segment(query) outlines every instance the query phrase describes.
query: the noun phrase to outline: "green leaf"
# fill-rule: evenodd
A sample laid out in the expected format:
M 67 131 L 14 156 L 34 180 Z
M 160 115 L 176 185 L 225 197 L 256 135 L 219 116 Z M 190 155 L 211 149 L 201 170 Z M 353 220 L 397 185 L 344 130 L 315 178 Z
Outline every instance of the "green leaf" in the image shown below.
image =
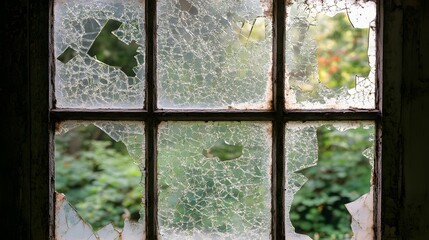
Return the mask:
M 225 140 L 219 139 L 212 147 L 203 150 L 202 153 L 205 157 L 210 158 L 216 157 L 220 159 L 222 161 L 232 160 L 241 157 L 243 153 L 243 145 L 239 144 L 235 145 L 227 143 Z

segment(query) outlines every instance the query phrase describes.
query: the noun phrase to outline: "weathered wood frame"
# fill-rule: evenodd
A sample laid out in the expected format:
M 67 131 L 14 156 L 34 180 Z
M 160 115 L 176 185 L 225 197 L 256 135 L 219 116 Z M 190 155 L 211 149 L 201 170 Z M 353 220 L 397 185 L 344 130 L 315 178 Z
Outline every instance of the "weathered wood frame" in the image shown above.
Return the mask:
M 54 239 L 54 173 L 53 144 L 54 126 L 56 122 L 68 120 L 138 120 L 145 121 L 146 131 L 146 229 L 147 239 L 157 239 L 157 225 L 156 130 L 158 122 L 167 120 L 182 121 L 255 121 L 268 120 L 273 122 L 272 207 L 272 239 L 285 239 L 284 218 L 284 133 L 285 123 L 289 121 L 346 120 L 371 120 L 377 123 L 375 180 L 376 186 L 376 239 L 382 239 L 382 224 L 385 220 L 393 226 L 392 219 L 385 219 L 381 213 L 388 205 L 384 205 L 381 190 L 393 190 L 381 184 L 381 168 L 390 163 L 381 162 L 381 146 L 385 149 L 385 142 L 381 143 L 381 126 L 394 128 L 399 123 L 382 117 L 382 84 L 381 79 L 387 77 L 395 79 L 401 76 L 395 76 L 400 70 L 392 60 L 388 65 L 392 73 L 377 71 L 377 109 L 368 111 L 364 110 L 339 110 L 284 111 L 284 75 L 285 14 L 285 1 L 273 0 L 273 83 L 273 109 L 265 111 L 218 111 L 188 110 L 184 111 L 158 110 L 156 106 L 156 43 L 156 0 L 146 0 L 146 30 L 147 38 L 146 61 L 147 67 L 146 110 L 96 110 L 54 109 L 53 82 L 55 70 L 52 39 L 53 15 L 53 0 L 45 0 L 29 3 L 30 38 L 38 39 L 29 44 L 29 52 L 32 59 L 29 64 L 31 79 L 29 97 L 32 108 L 29 116 L 31 132 L 29 142 L 38 142 L 28 153 L 32 159 L 30 168 L 26 168 L 31 177 L 31 183 L 27 185 L 30 199 L 34 200 L 27 209 L 31 226 L 29 235 L 36 239 Z M 400 22 L 399 18 L 383 14 L 384 1 L 379 1 L 377 27 L 377 64 L 378 70 L 382 69 L 382 55 L 389 55 L 400 42 L 394 41 L 388 46 L 383 45 L 383 25 L 380 19 L 393 18 Z M 388 35 L 389 39 L 395 37 L 395 23 L 391 23 L 387 26 L 392 36 Z M 392 91 L 399 90 L 396 82 L 385 84 Z M 393 98 L 385 92 L 383 98 L 398 102 L 397 95 Z M 385 108 L 383 104 L 384 111 L 396 112 L 390 105 Z M 388 167 L 389 173 L 398 174 L 393 167 Z M 392 7 L 392 1 L 387 1 L 387 7 Z M 395 141 L 395 135 L 388 140 Z

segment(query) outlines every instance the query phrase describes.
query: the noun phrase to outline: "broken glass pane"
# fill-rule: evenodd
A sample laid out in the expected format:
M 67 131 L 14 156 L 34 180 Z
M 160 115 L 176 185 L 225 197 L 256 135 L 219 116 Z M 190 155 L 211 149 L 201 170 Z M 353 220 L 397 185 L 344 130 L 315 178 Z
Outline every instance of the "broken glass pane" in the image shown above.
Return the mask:
M 144 214 L 143 198 L 144 194 L 144 125 L 138 122 L 109 122 L 105 121 L 93 122 L 70 121 L 62 123 L 58 126 L 55 141 L 55 186 L 57 193 L 55 220 L 56 224 L 56 239 L 98 239 L 102 240 L 109 239 L 142 239 L 144 226 L 143 224 Z
M 286 33 L 286 107 L 290 109 L 339 109 L 354 108 L 371 109 L 375 107 L 375 27 L 376 6 L 375 1 L 357 0 L 348 1 L 326 0 L 292 0 L 287 8 Z
M 374 123 L 370 122 L 355 123 L 351 122 L 337 122 L 333 123 L 321 122 L 289 122 L 286 127 L 285 143 L 286 165 L 286 182 L 285 205 L 286 227 L 287 239 L 373 239 L 373 206 L 372 202 L 373 196 L 372 185 L 374 138 Z
M 246 109 L 269 108 L 271 97 L 271 79 L 270 74 L 272 62 L 271 58 L 272 40 L 271 1 L 249 0 L 199 0 L 195 1 L 183 0 L 160 0 L 158 8 L 158 50 L 157 54 L 158 64 L 158 107 L 163 108 L 221 108 Z
M 159 127 L 158 167 L 159 177 L 158 183 L 159 195 L 158 218 L 162 239 L 269 239 L 271 226 L 271 175 L 271 124 L 264 122 L 255 123 L 247 122 L 162 122 Z
M 54 48 L 56 60 L 55 72 L 56 70 L 55 83 L 56 106 L 60 108 L 142 108 L 144 100 L 144 50 L 145 46 L 144 25 L 144 4 L 138 0 L 110 0 L 106 1 L 86 0 L 68 0 L 66 1 L 56 1 L 55 5 L 54 38 Z

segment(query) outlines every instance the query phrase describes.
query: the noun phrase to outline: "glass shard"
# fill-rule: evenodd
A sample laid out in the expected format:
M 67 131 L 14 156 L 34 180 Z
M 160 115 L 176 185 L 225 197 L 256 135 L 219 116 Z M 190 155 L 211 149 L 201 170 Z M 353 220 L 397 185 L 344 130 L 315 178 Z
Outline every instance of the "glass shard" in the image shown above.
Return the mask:
M 186 108 L 191 109 L 218 108 L 249 109 L 270 108 L 271 94 L 271 54 L 272 44 L 271 1 L 249 0 L 239 0 L 235 1 L 223 0 L 200 0 L 196 1 L 178 0 L 160 0 L 158 8 L 158 33 L 157 38 L 158 50 L 157 54 L 158 64 L 158 108 Z
M 271 227 L 271 186 L 270 182 L 271 162 L 271 124 L 266 122 L 255 123 L 247 122 L 162 122 L 159 127 L 158 145 L 159 197 L 158 215 L 161 239 L 269 239 Z
M 120 240 L 120 233 L 111 225 L 113 224 L 109 224 L 97 231 L 97 236 L 98 234 L 99 239 L 108 240 Z
M 56 226 L 55 233 L 55 239 L 60 240 L 75 240 L 79 239 L 96 240 L 141 240 L 144 236 L 144 227 L 142 223 L 135 223 L 125 220 L 124 227 L 121 233 L 118 229 L 115 229 L 110 223 L 96 232 L 95 233 L 90 225 L 84 221 L 66 199 L 64 194 L 56 193 L 56 213 L 55 222 Z
M 70 47 L 68 47 L 61 55 L 57 57 L 57 61 L 58 60 L 65 64 L 69 62 L 72 59 L 79 53 Z
M 123 237 L 127 235 L 142 239 L 143 235 L 144 208 L 142 203 L 144 190 L 144 125 L 138 122 L 112 122 L 104 121 L 94 122 L 71 121 L 62 123 L 58 126 L 55 141 L 55 156 L 56 166 L 55 170 L 56 186 L 57 195 L 56 222 L 56 239 L 89 239 L 81 234 L 90 234 L 95 239 L 135 239 Z M 136 225 L 141 227 L 131 227 L 126 225 Z M 67 195 L 67 201 L 62 193 Z
M 120 240 L 139 240 L 143 239 L 144 233 L 144 225 L 140 223 L 132 222 L 126 219 L 124 223 L 124 227 L 121 234 L 122 239 Z M 143 213 L 142 216 L 144 216 Z
M 349 122 L 345 123 L 341 122 L 330 123 L 326 122 L 314 122 L 308 123 L 290 122 L 286 125 L 285 146 L 286 162 L 286 179 L 285 210 L 287 239 L 372 239 L 373 229 L 372 183 L 373 159 L 367 158 L 369 151 L 374 147 L 374 122 L 363 122 L 357 123 Z
M 143 108 L 144 96 L 144 49 L 145 45 L 144 26 L 144 5 L 138 0 L 116 0 L 100 1 L 70 0 L 66 1 L 56 1 L 55 5 L 54 34 L 54 48 L 57 59 L 55 68 L 56 72 L 55 83 L 56 106 L 60 108 Z
M 367 239 L 374 239 L 374 233 L 373 228 L 374 224 L 373 205 L 373 188 L 372 186 L 370 192 L 362 196 L 358 199 L 353 202 L 349 203 L 345 205 L 348 211 L 352 217 L 352 222 L 351 227 L 353 231 L 353 235 L 352 240 Z
M 83 239 L 96 239 L 93 232 L 92 227 L 88 224 L 78 215 L 76 211 L 68 202 L 63 194 L 56 193 L 55 224 L 56 227 L 55 232 L 56 239 L 60 240 Z
M 350 1 L 294 0 L 287 6 L 286 38 L 286 107 L 290 109 L 343 109 L 352 108 L 371 109 L 375 108 L 375 28 L 376 6 L 375 1 L 366 1 L 362 0 Z

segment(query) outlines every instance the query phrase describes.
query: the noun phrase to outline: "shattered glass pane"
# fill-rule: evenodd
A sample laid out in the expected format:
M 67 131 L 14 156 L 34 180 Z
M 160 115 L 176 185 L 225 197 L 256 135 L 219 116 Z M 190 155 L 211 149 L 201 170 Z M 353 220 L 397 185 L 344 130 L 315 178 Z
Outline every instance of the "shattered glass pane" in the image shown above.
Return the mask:
M 290 122 L 286 124 L 285 145 L 286 169 L 285 218 L 287 239 L 373 239 L 373 196 L 372 185 L 374 138 L 374 122 L 337 122 L 333 123 L 323 122 Z
M 159 177 L 158 183 L 159 195 L 158 218 L 162 239 L 269 239 L 271 226 L 271 146 L 271 124 L 266 122 L 253 123 L 249 122 L 162 122 L 159 127 L 158 165 Z
M 144 124 L 137 122 L 117 122 L 99 121 L 95 122 L 69 121 L 58 125 L 55 140 L 55 176 L 56 192 L 55 233 L 56 239 L 72 240 L 79 239 L 95 239 L 99 240 L 116 239 L 130 240 L 135 239 L 142 239 L 144 235 L 144 204 Z
M 292 0 L 287 8 L 286 33 L 286 107 L 290 109 L 345 109 L 350 108 L 371 109 L 375 108 L 375 66 L 376 62 L 375 35 L 375 28 L 376 6 L 375 1 L 359 0 L 340 1 L 336 0 Z
M 55 84 L 56 106 L 62 108 L 143 108 L 144 96 L 144 50 L 145 46 L 144 23 L 144 4 L 138 0 L 110 0 L 104 1 L 88 0 L 69 0 L 65 1 L 56 1 L 54 11 L 55 15 L 54 28 L 54 51 L 57 59 L 55 69 L 56 73 Z
M 157 54 L 158 64 L 158 107 L 163 108 L 189 108 L 202 109 L 206 108 L 231 109 L 250 109 L 269 108 L 271 99 L 271 73 L 272 43 L 271 0 L 198 0 L 194 1 L 184 0 L 160 0 L 158 8 L 158 33 L 157 38 L 158 50 Z

